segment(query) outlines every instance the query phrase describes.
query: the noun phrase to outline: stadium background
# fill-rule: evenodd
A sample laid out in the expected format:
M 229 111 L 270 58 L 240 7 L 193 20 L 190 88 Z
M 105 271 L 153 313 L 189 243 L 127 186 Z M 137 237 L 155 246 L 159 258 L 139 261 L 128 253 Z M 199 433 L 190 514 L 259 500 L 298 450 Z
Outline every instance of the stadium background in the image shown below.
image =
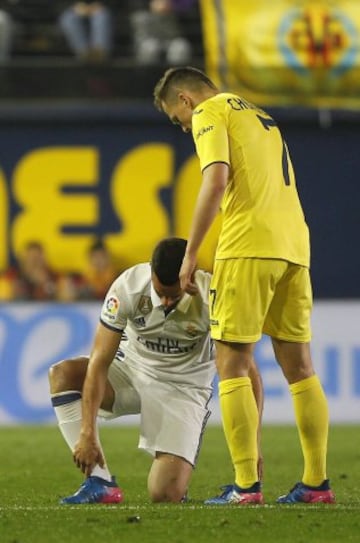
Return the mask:
M 0 269 L 5 269 L 14 259 L 26 242 L 35 239 L 43 243 L 52 265 L 59 269 L 81 271 L 85 263 L 86 251 L 96 236 L 104 238 L 121 268 L 149 259 L 154 243 L 168 235 L 186 236 L 200 178 L 191 138 L 169 124 L 151 105 L 152 88 L 165 67 L 135 68 L 130 60 L 115 60 L 107 66 L 78 68 L 72 61 L 57 63 L 53 59 L 35 63 L 28 57 L 1 67 L 2 84 L 0 110 Z M 278 1 L 277 21 L 270 23 L 283 33 L 293 25 L 299 29 L 302 18 L 312 17 L 318 33 L 319 12 L 325 22 L 330 14 L 344 37 L 333 42 L 342 44 L 343 54 L 337 48 L 333 58 L 321 48 L 303 59 L 303 48 L 296 60 L 293 74 L 289 54 L 283 57 L 283 65 L 276 61 L 276 89 L 273 78 L 264 78 L 260 104 L 274 114 L 287 141 L 297 174 L 298 187 L 312 235 L 312 272 L 315 298 L 313 351 L 316 366 L 329 397 L 332 421 L 357 422 L 360 405 L 360 348 L 358 330 L 360 319 L 359 280 L 360 258 L 356 242 L 359 230 L 359 114 L 357 110 L 359 46 L 352 45 L 360 27 L 355 2 L 294 2 Z M 54 421 L 48 395 L 47 370 L 50 364 L 62 358 L 89 350 L 100 307 L 98 303 L 68 305 L 64 304 L 8 303 L 0 306 L 0 424 Z M 231 36 L 229 22 L 233 8 L 246 9 L 242 2 L 204 0 L 201 5 L 206 66 L 213 77 L 235 73 L 232 64 L 238 43 L 214 41 L 213 11 Z M 264 338 L 257 349 L 257 359 L 263 374 L 266 400 L 264 420 L 271 422 L 291 422 L 294 418 L 285 385 L 272 357 L 268 339 Z M 216 235 L 216 224 L 202 251 L 200 264 L 210 270 Z M 231 80 L 232 86 L 247 95 L 259 95 L 259 89 L 245 88 L 255 77 Z M 254 44 L 244 41 L 243 74 L 253 67 Z M 270 43 L 278 53 L 286 47 L 269 34 Z M 317 36 L 317 44 L 326 43 L 327 29 L 323 35 Z M 215 397 L 213 422 L 219 421 Z M 271 61 L 265 55 L 263 61 L 271 72 Z M 257 2 L 259 13 L 266 3 Z M 196 58 L 196 65 L 202 65 L 202 58 Z M 303 104 L 305 96 L 312 102 Z M 256 82 L 262 73 L 258 68 Z

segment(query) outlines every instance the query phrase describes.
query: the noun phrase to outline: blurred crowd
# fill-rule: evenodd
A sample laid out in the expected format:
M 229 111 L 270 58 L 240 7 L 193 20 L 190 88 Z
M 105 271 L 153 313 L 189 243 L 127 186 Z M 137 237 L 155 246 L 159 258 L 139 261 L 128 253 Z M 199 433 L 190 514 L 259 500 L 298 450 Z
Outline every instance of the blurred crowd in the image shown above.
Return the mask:
M 49 265 L 43 245 L 37 241 L 28 242 L 21 253 L 16 264 L 12 266 L 0 274 L 0 301 L 26 301 L 30 300 L 41 301 L 53 301 L 70 302 L 78 300 L 103 300 L 108 289 L 113 281 L 119 275 L 120 270 L 116 269 L 112 256 L 102 240 L 96 240 L 89 248 L 87 256 L 87 266 L 83 273 L 65 273 L 56 271 Z
M 159 63 L 173 65 L 187 64 L 192 59 L 200 32 L 200 21 L 198 0 L 87 0 L 80 1 L 62 0 L 0 0 L 0 64 L 10 64 L 14 58 L 53 55 L 69 57 L 80 63 L 97 64 L 122 57 L 131 58 L 135 65 L 143 66 Z M 89 249 L 86 269 L 81 273 L 64 273 L 51 268 L 43 245 L 35 240 L 26 245 L 18 256 L 17 262 L 8 269 L 0 273 L 0 301 L 20 300 L 57 301 L 70 302 L 76 300 L 103 299 L 111 283 L 121 270 L 117 269 L 106 245 L 99 239 Z
M 171 64 L 184 64 L 190 60 L 193 50 L 193 41 L 197 39 L 200 31 L 198 8 L 198 0 L 120 0 L 85 0 L 77 2 L 62 0 L 0 0 L 0 61 L 8 61 L 18 50 L 23 41 L 22 52 L 26 54 L 26 37 L 31 53 L 31 47 L 35 50 L 37 45 L 39 52 L 46 50 L 46 39 L 50 50 L 55 41 L 63 40 L 63 53 L 72 55 L 80 61 L 98 63 L 117 56 L 130 53 L 136 62 L 142 65 L 162 61 Z M 189 21 L 194 22 L 199 32 L 189 32 Z

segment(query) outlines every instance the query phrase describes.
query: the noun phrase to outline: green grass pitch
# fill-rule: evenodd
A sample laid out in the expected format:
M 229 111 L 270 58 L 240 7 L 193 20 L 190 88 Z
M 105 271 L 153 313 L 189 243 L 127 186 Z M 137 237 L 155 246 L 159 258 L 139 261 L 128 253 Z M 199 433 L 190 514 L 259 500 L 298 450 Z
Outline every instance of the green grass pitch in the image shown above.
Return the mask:
M 108 543 L 112 542 L 147 543 L 206 543 L 212 542 L 287 543 L 321 543 L 360 542 L 360 426 L 335 426 L 330 429 L 328 469 L 337 499 L 337 505 L 312 505 L 280 506 L 275 504 L 276 497 L 290 488 L 301 476 L 302 462 L 296 431 L 293 426 L 265 426 L 263 430 L 263 452 L 265 460 L 264 491 L 266 506 L 229 507 L 203 506 L 201 500 L 217 493 L 219 485 L 233 482 L 232 470 L 221 427 L 209 426 L 205 434 L 197 468 L 194 473 L 190 491 L 191 502 L 182 505 L 150 504 L 147 496 L 146 479 L 151 460 L 145 453 L 137 450 L 138 429 L 132 426 L 101 426 L 101 435 L 110 468 L 116 474 L 125 494 L 125 502 L 117 506 L 58 506 L 59 497 L 75 492 L 83 477 L 73 464 L 71 456 L 57 428 L 52 426 L 0 427 L 0 543 Z M 134 517 L 139 517 L 139 522 L 130 522 Z

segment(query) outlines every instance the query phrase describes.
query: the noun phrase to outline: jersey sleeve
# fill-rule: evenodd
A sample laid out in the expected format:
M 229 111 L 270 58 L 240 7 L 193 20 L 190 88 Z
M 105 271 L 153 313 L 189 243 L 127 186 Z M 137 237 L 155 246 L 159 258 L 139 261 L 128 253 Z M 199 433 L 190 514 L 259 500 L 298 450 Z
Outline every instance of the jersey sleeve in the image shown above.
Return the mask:
M 108 328 L 113 329 L 111 330 L 122 332 L 126 327 L 128 316 L 128 298 L 126 290 L 125 280 L 123 276 L 119 276 L 113 283 L 109 289 L 105 297 L 101 311 L 100 318 L 101 323 Z
M 200 269 L 198 269 L 195 273 L 195 281 L 200 292 L 203 302 L 206 307 L 208 307 L 209 301 L 209 292 L 211 279 L 211 275 L 210 273 Z
M 213 163 L 220 162 L 230 164 L 228 135 L 224 113 L 217 108 L 216 104 L 205 104 L 195 111 L 192 118 L 192 133 L 198 157 L 199 157 L 201 170 L 202 171 L 208 166 Z

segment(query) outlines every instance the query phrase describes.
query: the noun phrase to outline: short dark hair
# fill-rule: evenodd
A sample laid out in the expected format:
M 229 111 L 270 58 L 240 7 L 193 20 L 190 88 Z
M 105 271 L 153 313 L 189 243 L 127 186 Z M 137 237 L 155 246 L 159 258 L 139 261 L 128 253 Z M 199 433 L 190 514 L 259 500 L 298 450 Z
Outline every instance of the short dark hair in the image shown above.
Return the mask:
M 159 80 L 154 89 L 154 101 L 155 107 L 161 111 L 163 111 L 162 102 L 167 102 L 172 98 L 174 93 L 183 87 L 196 88 L 204 85 L 214 90 L 218 90 L 215 85 L 204 72 L 196 68 L 189 66 L 184 67 L 171 68 L 166 71 L 160 80 Z
M 41 242 L 39 241 L 34 240 L 30 240 L 25 244 L 24 249 L 27 250 L 35 249 L 40 251 L 44 251 L 44 248 Z
M 171 286 L 175 284 L 179 281 L 179 273 L 185 253 L 187 242 L 185 239 L 173 237 L 164 239 L 158 243 L 153 252 L 151 263 L 152 271 L 164 286 Z
M 107 251 L 107 248 L 103 240 L 99 238 L 96 238 L 90 246 L 88 251 L 89 253 L 90 254 L 96 251 L 101 250 Z

